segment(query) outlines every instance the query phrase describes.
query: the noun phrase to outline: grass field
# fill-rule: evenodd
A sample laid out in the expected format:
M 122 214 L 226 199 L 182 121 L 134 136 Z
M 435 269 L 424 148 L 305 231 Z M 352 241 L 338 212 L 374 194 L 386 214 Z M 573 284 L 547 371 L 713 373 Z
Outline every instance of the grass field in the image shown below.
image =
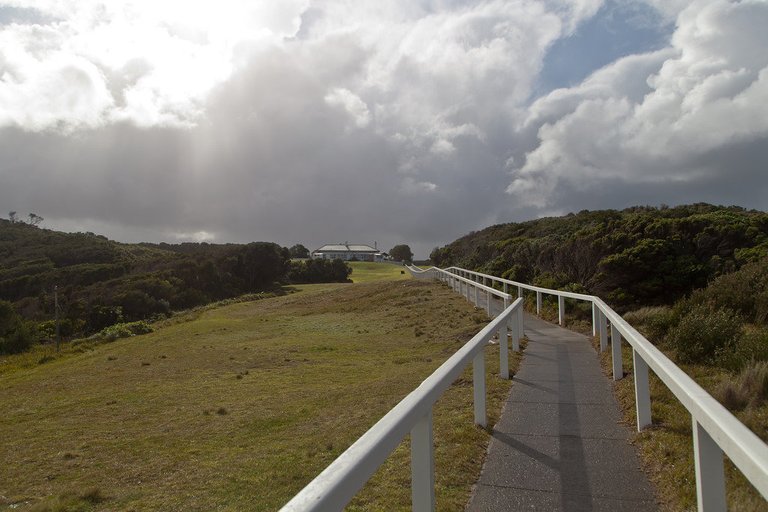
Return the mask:
M 154 333 L 98 346 L 79 354 L 71 352 L 54 360 L 0 374 L 0 461 L 0 508 L 41 510 L 276 510 L 487 322 L 486 317 L 444 286 L 411 280 L 380 280 L 368 274 L 363 284 L 302 286 L 291 295 L 209 309 L 195 319 L 166 325 Z M 467 372 L 442 398 L 435 410 L 436 480 L 438 510 L 462 509 L 479 472 L 489 438 L 488 432 L 472 425 L 471 375 Z M 410 508 L 407 440 L 352 503 L 349 510 L 402 510 Z M 510 384 L 490 375 L 498 371 L 498 347 L 487 349 L 489 424 L 495 423 Z
M 410 276 L 405 266 L 389 263 L 361 262 L 349 262 L 349 265 L 352 267 L 353 271 L 350 277 L 354 283 L 359 283 L 386 280 L 399 280 L 408 279 Z

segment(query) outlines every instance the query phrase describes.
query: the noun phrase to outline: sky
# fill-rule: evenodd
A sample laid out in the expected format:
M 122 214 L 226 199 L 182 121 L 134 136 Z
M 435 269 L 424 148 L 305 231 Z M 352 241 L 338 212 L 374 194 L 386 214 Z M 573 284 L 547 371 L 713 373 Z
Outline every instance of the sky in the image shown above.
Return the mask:
M 216 2 L 55 0 L 0 1 L 0 211 L 44 216 L 43 227 L 68 231 L 91 231 L 119 241 L 277 242 L 286 247 L 300 242 L 312 250 L 326 243 L 376 243 L 385 250 L 406 242 L 419 258 L 469 232 L 495 224 L 596 209 L 701 202 L 768 210 L 768 0 L 488 0 L 220 0 Z

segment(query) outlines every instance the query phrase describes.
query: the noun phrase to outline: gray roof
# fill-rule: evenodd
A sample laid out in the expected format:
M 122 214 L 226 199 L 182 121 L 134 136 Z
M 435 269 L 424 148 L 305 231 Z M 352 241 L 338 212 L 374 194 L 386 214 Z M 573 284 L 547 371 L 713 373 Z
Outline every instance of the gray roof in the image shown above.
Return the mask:
M 313 252 L 372 252 L 376 253 L 380 251 L 368 245 L 354 244 L 349 245 L 343 244 L 326 244 Z

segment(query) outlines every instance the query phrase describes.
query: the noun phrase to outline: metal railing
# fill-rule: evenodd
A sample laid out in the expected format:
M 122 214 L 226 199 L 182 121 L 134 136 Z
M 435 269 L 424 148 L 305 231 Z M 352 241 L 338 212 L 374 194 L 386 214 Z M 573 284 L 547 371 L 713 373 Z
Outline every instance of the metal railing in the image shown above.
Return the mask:
M 511 295 L 439 269 L 421 270 L 409 266 L 413 276 L 439 279 L 452 287 L 462 289 L 466 297 L 477 305 L 485 298 L 489 316 L 494 311 L 492 305 L 498 305 L 501 310 L 498 315 L 374 425 L 283 507 L 282 512 L 307 511 L 331 511 L 342 510 L 406 436 L 410 433 L 411 445 L 411 490 L 413 510 L 424 511 L 434 510 L 435 503 L 434 486 L 434 455 L 432 409 L 435 403 L 472 361 L 473 373 L 474 422 L 485 428 L 487 422 L 486 407 L 486 377 L 484 348 L 497 333 L 500 349 L 500 378 L 509 379 L 508 346 L 508 334 L 512 334 L 513 350 L 519 350 L 519 340 L 523 330 L 523 301 L 519 298 L 513 301 Z
M 691 414 L 698 507 L 699 511 L 726 511 L 725 479 L 723 455 L 727 456 L 764 498 L 768 499 L 768 446 L 651 343 L 597 296 L 542 288 L 456 267 L 421 269 L 408 267 L 414 278 L 437 278 L 479 306 L 482 298 L 490 315 L 495 300 L 503 305 L 501 313 L 377 423 L 282 509 L 286 511 L 341 510 L 407 434 L 411 433 L 412 501 L 414 510 L 434 510 L 434 464 L 431 407 L 443 392 L 458 376 L 469 361 L 473 360 L 474 378 L 475 423 L 485 425 L 485 392 L 483 348 L 495 332 L 499 331 L 501 376 L 508 379 L 507 330 L 510 326 L 514 349 L 518 351 L 523 321 L 523 296 L 525 290 L 536 292 L 536 314 L 541 312 L 542 295 L 555 295 L 558 300 L 558 321 L 565 324 L 565 298 L 589 302 L 592 306 L 593 334 L 600 337 L 600 352 L 607 350 L 610 335 L 613 379 L 623 378 L 621 341 L 625 340 L 632 347 L 637 426 L 638 432 L 651 424 L 649 369 L 663 382 Z M 516 287 L 518 298 L 510 305 L 509 287 Z
M 484 284 L 500 284 L 505 292 L 511 286 L 518 287 L 518 297 L 523 297 L 523 290 L 536 291 L 537 315 L 541 311 L 542 293 L 558 296 L 558 315 L 560 326 L 564 323 L 565 308 L 564 299 L 568 298 L 590 302 L 592 306 L 593 334 L 600 337 L 600 352 L 607 350 L 610 332 L 613 380 L 619 380 L 623 377 L 621 341 L 625 340 L 632 348 L 637 428 L 638 432 L 652 424 L 649 379 L 649 368 L 670 390 L 692 416 L 693 443 L 698 507 L 700 511 L 726 511 L 726 498 L 723 454 L 727 456 L 764 498 L 768 499 L 768 446 L 649 341 L 599 298 L 595 296 L 542 288 L 452 266 L 446 271 L 466 279 L 475 280 Z

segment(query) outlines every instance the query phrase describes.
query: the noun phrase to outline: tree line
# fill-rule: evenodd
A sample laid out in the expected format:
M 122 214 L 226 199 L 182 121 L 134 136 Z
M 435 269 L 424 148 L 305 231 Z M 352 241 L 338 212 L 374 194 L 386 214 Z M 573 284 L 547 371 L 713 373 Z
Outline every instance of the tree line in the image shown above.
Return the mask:
M 151 319 L 169 315 L 173 310 L 181 310 L 249 293 L 268 290 L 289 283 L 346 282 L 352 269 L 343 262 L 318 260 L 296 261 L 291 259 L 300 247 L 286 248 L 273 243 L 225 244 L 194 243 L 172 244 L 121 244 L 92 233 L 69 234 L 38 228 L 26 223 L 0 220 L 0 352 L 18 351 L 38 339 L 51 336 L 54 313 L 53 287 L 58 286 L 61 334 L 65 337 L 85 336 L 117 323 Z

